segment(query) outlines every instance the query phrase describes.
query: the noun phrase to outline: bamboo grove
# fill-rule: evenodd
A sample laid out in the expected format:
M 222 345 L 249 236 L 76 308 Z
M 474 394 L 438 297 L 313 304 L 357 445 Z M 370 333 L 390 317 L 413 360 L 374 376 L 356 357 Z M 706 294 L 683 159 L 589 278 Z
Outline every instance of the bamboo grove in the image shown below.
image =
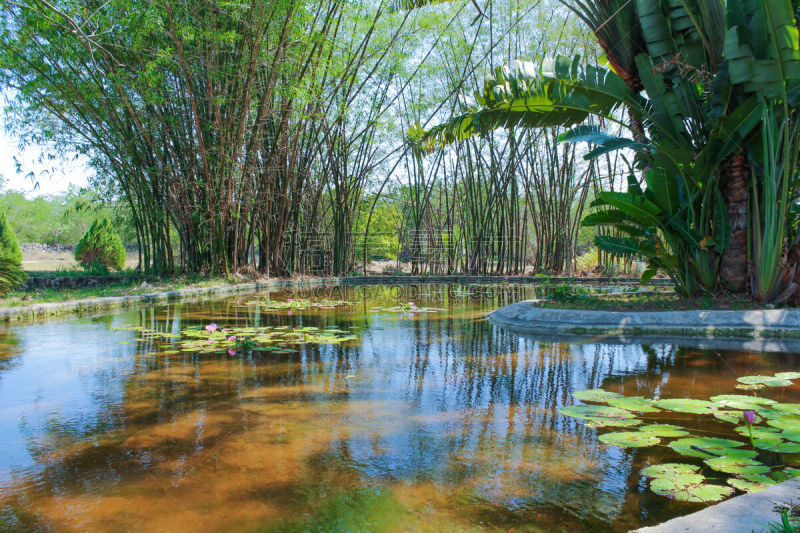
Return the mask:
M 415 272 L 517 273 L 531 267 L 561 272 L 574 268 L 580 217 L 591 190 L 601 187 L 595 165 L 584 165 L 573 147 L 558 144 L 552 131 L 473 140 L 434 160 L 423 157 L 406 139 L 405 130 L 424 116 L 444 116 L 467 84 L 477 83 L 493 59 L 504 55 L 587 51 L 588 35 L 584 28 L 557 26 L 557 2 L 498 3 L 497 13 L 475 20 L 467 6 L 448 7 L 432 15 L 403 10 L 384 2 L 297 0 L 226 2 L 219 0 L 133 2 L 129 0 L 60 2 L 29 0 L 3 3 L 0 79 L 9 103 L 7 114 L 27 141 L 43 143 L 52 150 L 83 154 L 96 174 L 91 184 L 126 207 L 137 233 L 141 268 L 151 275 L 180 271 L 228 273 L 249 266 L 269 275 L 348 273 L 374 255 L 410 259 Z M 531 43 L 523 26 L 540 35 Z

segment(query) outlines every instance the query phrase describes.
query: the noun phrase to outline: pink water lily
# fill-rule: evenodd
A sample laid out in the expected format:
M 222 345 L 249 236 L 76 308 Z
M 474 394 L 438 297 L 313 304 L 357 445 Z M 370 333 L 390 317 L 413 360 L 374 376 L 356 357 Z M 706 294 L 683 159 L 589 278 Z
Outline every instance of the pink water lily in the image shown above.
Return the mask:
M 228 338 L 227 340 L 231 342 L 236 341 L 236 337 L 237 336 L 233 335 L 229 337 Z
M 743 412 L 743 416 L 747 424 L 750 425 L 754 424 L 755 418 L 755 412 L 750 410 L 748 410 Z
M 205 326 L 205 330 L 209 332 L 213 332 L 217 330 L 218 329 L 218 325 L 215 323 L 211 323 Z
M 229 349 L 227 353 L 228 353 L 229 357 L 230 355 L 231 357 L 236 355 L 236 351 L 233 349 Z

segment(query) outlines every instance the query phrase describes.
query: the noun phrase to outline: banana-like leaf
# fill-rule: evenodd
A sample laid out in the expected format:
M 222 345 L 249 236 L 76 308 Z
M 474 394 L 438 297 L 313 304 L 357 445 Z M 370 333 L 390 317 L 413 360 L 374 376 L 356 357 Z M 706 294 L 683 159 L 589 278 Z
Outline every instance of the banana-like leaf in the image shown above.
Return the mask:
M 678 180 L 668 177 L 666 173 L 663 169 L 658 167 L 645 172 L 645 179 L 647 186 L 646 197 L 660 208 L 661 211 L 671 216 L 679 212 L 682 208 L 680 203 L 679 184 Z
M 530 62 L 516 61 L 510 66 L 498 67 L 492 75 L 487 77 L 483 91 L 475 95 L 478 106 L 427 131 L 417 127 L 407 133 L 409 140 L 425 151 L 432 151 L 437 148 L 500 128 L 573 126 L 582 122 L 591 115 L 605 117 L 615 121 L 614 111 L 624 104 L 643 109 L 643 99 L 630 91 L 620 77 L 608 69 L 581 64 L 578 56 L 572 59 L 561 57 L 545 61 L 540 65 Z
M 640 153 L 650 154 L 651 145 L 612 135 L 606 133 L 596 125 L 582 125 L 561 134 L 557 139 L 561 142 L 573 143 L 584 142 L 597 146 L 583 156 L 585 160 L 590 161 L 608 153 L 623 149 L 630 149 Z
M 765 0 L 758 2 L 728 2 L 728 19 L 732 22 L 727 31 L 724 44 L 724 52 L 729 64 L 730 78 L 733 83 L 741 85 L 745 91 L 770 99 L 785 98 L 800 81 L 800 37 L 790 0 Z
M 644 258 L 651 259 L 656 257 L 655 249 L 645 241 L 637 240 L 630 238 L 625 238 L 606 236 L 596 236 L 595 243 L 599 249 L 616 256 L 628 258 Z

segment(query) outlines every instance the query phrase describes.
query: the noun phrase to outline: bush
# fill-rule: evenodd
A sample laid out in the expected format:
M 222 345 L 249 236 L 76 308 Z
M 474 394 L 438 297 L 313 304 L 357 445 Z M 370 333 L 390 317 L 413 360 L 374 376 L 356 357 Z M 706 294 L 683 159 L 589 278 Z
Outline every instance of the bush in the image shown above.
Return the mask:
M 0 260 L 8 261 L 16 266 L 20 265 L 22 261 L 22 252 L 12 227 L 4 211 L 0 210 Z
M 106 272 L 112 268 L 120 271 L 124 268 L 126 253 L 122 241 L 107 217 L 96 220 L 78 243 L 75 250 L 75 258 L 84 268 L 96 272 Z
M 8 259 L 0 259 L 0 294 L 4 294 L 11 290 L 16 288 L 23 284 L 27 279 L 27 275 L 19 266 L 19 265 Z

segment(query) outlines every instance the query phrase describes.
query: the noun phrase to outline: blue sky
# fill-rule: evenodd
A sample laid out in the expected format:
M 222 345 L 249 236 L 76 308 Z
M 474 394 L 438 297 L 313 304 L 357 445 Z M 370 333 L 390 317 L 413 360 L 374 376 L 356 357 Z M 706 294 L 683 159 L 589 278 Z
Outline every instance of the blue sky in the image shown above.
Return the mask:
M 23 192 L 29 197 L 62 193 L 66 191 L 71 184 L 79 186 L 86 186 L 88 176 L 92 173 L 81 160 L 64 160 L 60 159 L 48 160 L 48 147 L 29 146 L 23 151 L 19 150 L 19 139 L 6 131 L 4 115 L 0 109 L 0 176 L 4 181 L 4 189 L 11 189 Z M 39 188 L 34 189 L 34 183 L 28 175 L 31 171 L 36 177 L 39 184 Z M 18 173 L 15 158 L 21 165 Z

